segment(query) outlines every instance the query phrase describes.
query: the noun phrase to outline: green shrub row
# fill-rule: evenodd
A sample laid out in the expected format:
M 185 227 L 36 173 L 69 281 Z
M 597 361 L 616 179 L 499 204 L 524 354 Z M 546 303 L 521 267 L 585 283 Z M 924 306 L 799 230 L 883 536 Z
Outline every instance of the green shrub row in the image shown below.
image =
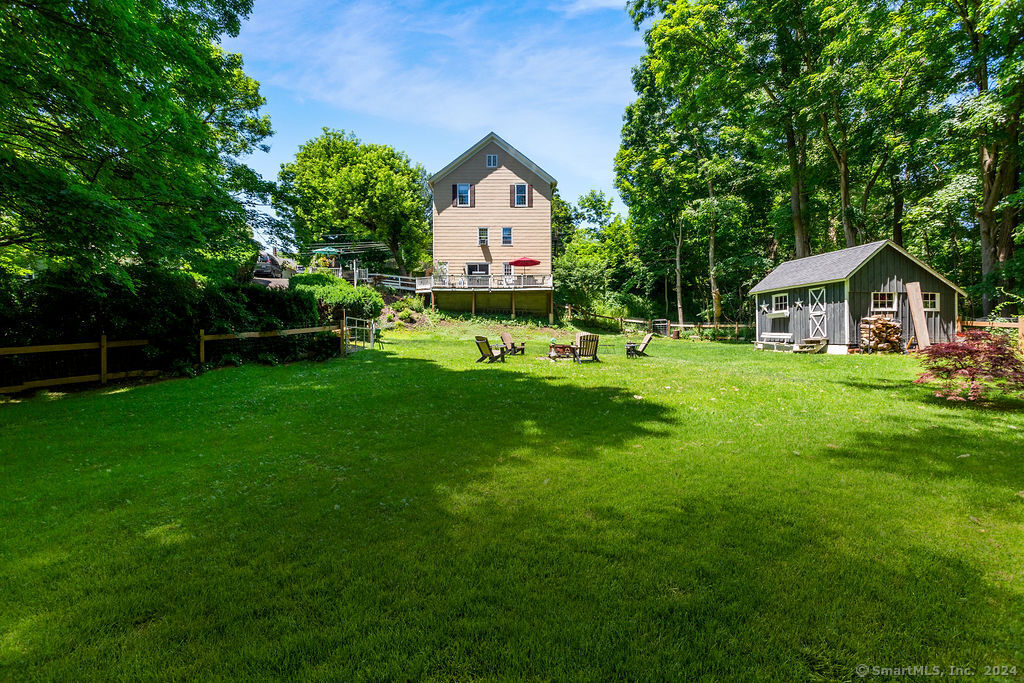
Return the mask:
M 344 313 L 359 318 L 375 319 L 382 313 L 384 301 L 380 293 L 368 286 L 354 286 L 342 279 L 328 273 L 295 274 L 291 279 L 290 286 L 291 291 L 306 292 L 314 297 L 318 305 L 320 320 L 327 322 L 337 322 L 341 320 Z
M 205 285 L 185 272 L 136 267 L 131 269 L 133 288 L 112 277 L 101 274 L 84 278 L 72 269 L 50 270 L 29 281 L 8 279 L 0 283 L 0 346 L 13 346 L 95 341 L 104 333 L 109 340 L 148 339 L 150 345 L 137 349 L 117 349 L 110 352 L 111 369 L 151 369 L 180 371 L 198 362 L 198 330 L 203 329 L 210 334 L 247 331 L 264 331 L 321 325 L 317 299 L 312 293 L 301 289 L 275 290 L 248 283 L 226 282 Z M 269 352 L 282 361 L 337 354 L 337 337 L 328 333 L 277 338 L 214 342 L 207 345 L 207 361 L 217 365 L 225 355 L 232 363 L 256 359 Z M 37 378 L 96 373 L 96 352 L 71 352 L 0 357 L 0 386 Z

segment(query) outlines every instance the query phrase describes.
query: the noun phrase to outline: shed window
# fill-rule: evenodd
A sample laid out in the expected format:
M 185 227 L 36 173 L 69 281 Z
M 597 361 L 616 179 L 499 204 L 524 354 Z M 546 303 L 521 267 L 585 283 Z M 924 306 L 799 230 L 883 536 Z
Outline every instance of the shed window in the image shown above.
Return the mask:
M 872 311 L 896 311 L 896 295 L 892 292 L 872 292 Z
M 788 302 L 788 294 L 775 294 L 772 298 L 772 312 L 788 312 L 789 307 Z
M 923 307 L 925 311 L 939 311 L 939 294 L 934 292 L 922 292 Z
M 515 184 L 515 207 L 524 207 L 528 205 L 527 184 Z
M 497 168 L 497 160 L 498 158 L 496 154 L 487 154 L 486 157 L 486 168 Z
M 478 245 L 483 246 L 488 246 L 489 242 L 489 229 L 486 227 L 478 227 Z
M 457 185 L 457 206 L 470 206 L 471 201 L 470 198 L 470 184 L 466 183 L 461 183 Z
M 491 265 L 488 263 L 466 263 L 466 271 L 467 275 L 489 275 L 490 273 L 489 269 Z

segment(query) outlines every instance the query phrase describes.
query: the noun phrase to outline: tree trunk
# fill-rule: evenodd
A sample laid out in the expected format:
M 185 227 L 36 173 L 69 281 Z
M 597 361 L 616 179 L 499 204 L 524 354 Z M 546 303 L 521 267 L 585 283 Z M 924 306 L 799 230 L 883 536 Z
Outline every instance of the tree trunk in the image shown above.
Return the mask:
M 850 175 L 847 150 L 843 149 L 839 156 L 840 190 L 841 214 L 846 246 L 851 247 L 856 246 L 858 237 L 857 228 L 854 224 L 851 209 Z
M 840 215 L 847 247 L 857 246 L 857 231 L 851 212 L 850 176 L 848 154 L 845 136 L 841 130 L 843 146 L 842 151 L 838 148 L 833 139 L 827 117 L 821 113 L 822 131 L 823 137 L 836 165 L 839 175 L 840 203 Z
M 667 320 L 669 313 L 669 288 L 668 271 L 666 270 L 664 277 L 664 282 L 663 286 L 664 292 L 665 316 Z
M 711 290 L 712 298 L 713 319 L 714 327 L 717 333 L 721 316 L 721 295 L 717 283 L 715 271 L 716 267 L 715 258 L 715 244 L 717 224 L 717 207 L 715 204 L 713 186 L 709 180 L 708 185 L 708 193 L 711 204 L 712 215 L 709 233 L 709 246 L 708 250 L 709 272 L 709 281 Z
M 785 128 L 787 152 L 789 162 L 791 186 L 791 209 L 795 246 L 795 258 L 802 258 L 810 255 L 809 237 L 806 192 L 804 188 L 804 170 L 805 162 L 803 153 L 799 146 L 796 132 L 791 118 L 787 117 L 784 124 Z
M 678 324 L 682 325 L 684 321 L 682 299 L 682 279 L 681 254 L 683 238 L 682 229 L 682 219 L 677 217 L 677 232 L 675 238 L 675 260 L 674 264 L 675 270 L 675 289 L 676 295 L 677 317 Z
M 898 245 L 903 247 L 903 224 L 904 202 L 903 185 L 898 173 L 892 176 L 890 181 L 893 198 L 893 207 L 892 240 Z

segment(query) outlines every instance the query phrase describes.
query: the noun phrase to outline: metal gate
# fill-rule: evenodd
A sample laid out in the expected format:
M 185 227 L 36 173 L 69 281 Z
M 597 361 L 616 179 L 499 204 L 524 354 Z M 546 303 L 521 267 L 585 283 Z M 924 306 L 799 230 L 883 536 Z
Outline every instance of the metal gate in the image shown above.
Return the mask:
M 376 322 L 372 320 L 350 317 L 345 317 L 344 324 L 346 335 L 346 354 L 356 352 L 366 348 L 373 348 L 376 341 L 377 333 Z

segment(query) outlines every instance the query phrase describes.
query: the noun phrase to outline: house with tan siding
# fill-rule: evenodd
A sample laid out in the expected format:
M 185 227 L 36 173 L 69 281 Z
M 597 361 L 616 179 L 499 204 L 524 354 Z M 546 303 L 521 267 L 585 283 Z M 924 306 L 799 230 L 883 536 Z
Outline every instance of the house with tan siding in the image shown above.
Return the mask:
M 417 278 L 417 292 L 430 296 L 431 304 L 444 310 L 546 314 L 553 319 L 551 200 L 557 180 L 492 131 L 428 180 L 433 196 L 433 222 L 432 269 L 429 277 Z M 535 259 L 538 265 L 523 267 L 510 265 L 518 259 Z

